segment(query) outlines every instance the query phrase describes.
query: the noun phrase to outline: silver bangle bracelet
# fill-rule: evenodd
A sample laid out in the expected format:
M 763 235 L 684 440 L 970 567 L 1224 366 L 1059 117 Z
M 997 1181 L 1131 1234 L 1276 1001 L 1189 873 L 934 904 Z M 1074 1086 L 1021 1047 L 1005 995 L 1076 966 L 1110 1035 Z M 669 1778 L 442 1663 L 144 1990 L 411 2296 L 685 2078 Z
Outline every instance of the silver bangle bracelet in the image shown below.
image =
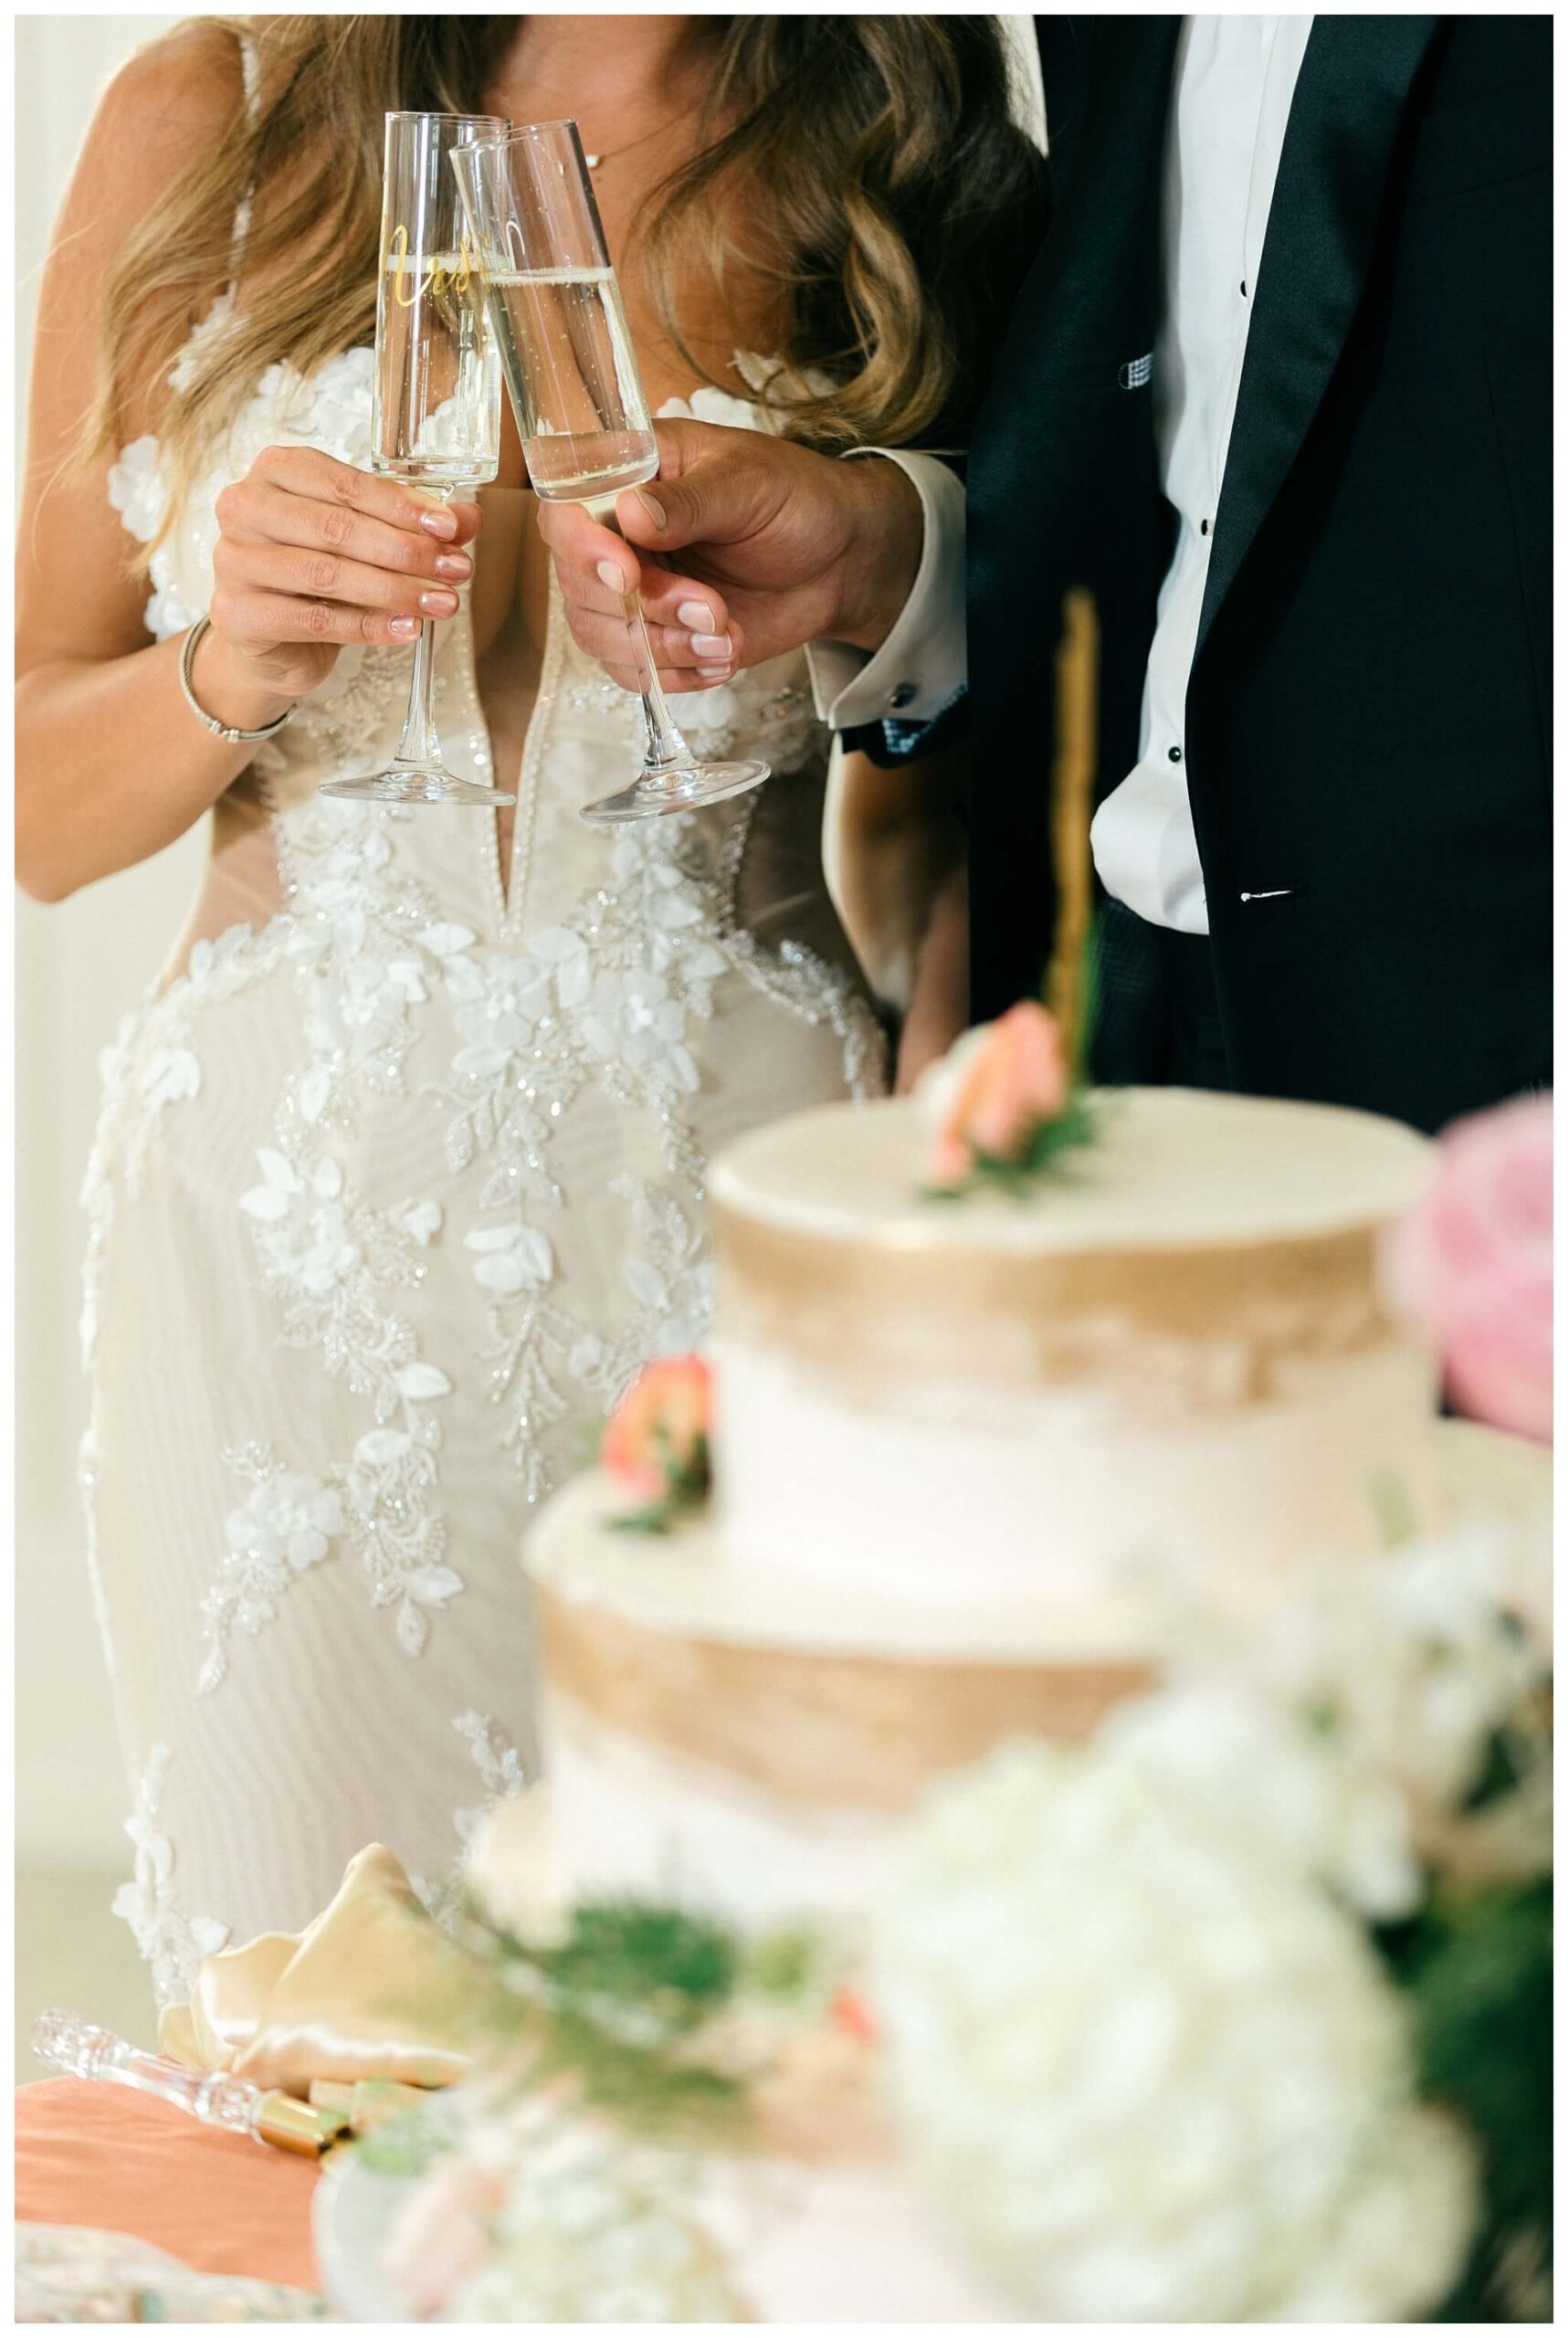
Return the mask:
M 229 743 L 247 743 L 263 741 L 278 733 L 291 719 L 295 710 L 291 707 L 269 724 L 255 730 L 237 729 L 220 722 L 202 707 L 193 690 L 192 673 L 195 651 L 210 627 L 210 621 L 205 615 L 193 625 L 185 636 L 181 656 L 179 672 L 182 693 L 190 709 L 209 733 Z

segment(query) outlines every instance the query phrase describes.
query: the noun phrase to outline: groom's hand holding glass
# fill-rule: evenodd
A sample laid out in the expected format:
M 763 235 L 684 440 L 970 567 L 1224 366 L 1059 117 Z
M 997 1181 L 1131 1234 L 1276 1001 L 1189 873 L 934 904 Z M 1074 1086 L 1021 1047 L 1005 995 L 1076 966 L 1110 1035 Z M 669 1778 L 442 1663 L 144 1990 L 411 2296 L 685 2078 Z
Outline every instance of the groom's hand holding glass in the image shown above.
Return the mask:
M 687 421 L 660 421 L 655 425 L 661 465 L 655 480 L 617 499 L 620 535 L 595 522 L 581 505 L 541 504 L 538 522 L 555 560 L 574 638 L 626 690 L 637 689 L 637 677 L 627 664 L 623 595 L 639 590 L 661 684 L 679 693 L 715 687 L 733 671 L 817 639 L 831 639 L 869 651 L 880 648 L 909 597 L 921 563 L 924 522 L 919 493 L 896 463 L 868 457 L 842 462 L 768 435 Z

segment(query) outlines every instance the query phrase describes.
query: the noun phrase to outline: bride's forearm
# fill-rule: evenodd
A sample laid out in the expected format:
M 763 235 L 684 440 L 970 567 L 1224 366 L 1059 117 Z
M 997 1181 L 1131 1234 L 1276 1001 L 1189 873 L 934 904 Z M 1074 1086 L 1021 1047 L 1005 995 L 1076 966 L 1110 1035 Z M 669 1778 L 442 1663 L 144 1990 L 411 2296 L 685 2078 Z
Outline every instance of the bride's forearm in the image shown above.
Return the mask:
M 178 638 L 110 659 L 42 659 L 19 675 L 16 693 L 16 770 L 15 819 L 16 876 L 25 891 L 42 902 L 58 901 L 89 883 L 148 858 L 187 831 L 247 766 L 255 750 L 226 742 L 205 730 L 184 703 L 178 679 L 182 640 Z M 197 658 L 194 684 L 213 716 L 237 728 L 259 728 L 283 709 L 226 669 L 221 644 L 207 637 Z

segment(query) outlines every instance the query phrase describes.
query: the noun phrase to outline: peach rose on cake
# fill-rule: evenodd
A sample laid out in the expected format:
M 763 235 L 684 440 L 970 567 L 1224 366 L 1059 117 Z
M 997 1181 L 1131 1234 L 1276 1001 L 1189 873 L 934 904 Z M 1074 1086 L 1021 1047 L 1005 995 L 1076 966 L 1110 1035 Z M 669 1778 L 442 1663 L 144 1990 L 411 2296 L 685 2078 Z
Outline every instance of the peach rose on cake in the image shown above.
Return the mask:
M 601 1465 L 646 1505 L 621 1523 L 663 1528 L 676 1510 L 700 1502 L 710 1483 L 710 1438 L 713 1407 L 711 1369 L 700 1355 L 691 1353 L 658 1358 L 648 1364 L 614 1407 L 601 1446 Z
M 982 1167 L 1010 1167 L 1024 1173 L 1036 1164 L 1042 1131 L 1064 1120 L 1073 1104 L 1073 1077 L 1059 1025 L 1039 1002 L 1025 999 L 995 1022 L 972 1030 L 922 1076 L 915 1092 L 934 1138 L 930 1171 L 935 1185 L 952 1191 Z
M 1546 1442 L 1552 1434 L 1552 1104 L 1550 1097 L 1528 1097 L 1456 1122 L 1439 1140 L 1437 1174 L 1427 1195 L 1389 1237 L 1384 1260 L 1389 1292 L 1396 1309 L 1433 1343 L 1456 1405 L 1479 1422 Z

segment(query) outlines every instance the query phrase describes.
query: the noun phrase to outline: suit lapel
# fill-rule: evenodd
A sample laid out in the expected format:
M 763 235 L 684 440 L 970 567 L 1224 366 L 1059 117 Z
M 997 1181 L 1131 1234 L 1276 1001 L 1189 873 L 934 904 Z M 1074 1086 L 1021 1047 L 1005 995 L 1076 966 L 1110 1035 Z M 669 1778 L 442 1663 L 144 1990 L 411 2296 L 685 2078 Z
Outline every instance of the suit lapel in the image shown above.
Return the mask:
M 1053 223 L 1016 305 L 975 429 L 969 459 L 969 578 L 975 637 L 1009 647 L 989 678 L 994 684 L 1037 643 L 1037 610 L 1026 582 L 1031 573 L 1030 528 L 1045 528 L 1058 553 L 1064 523 L 1079 528 L 1083 468 L 1080 420 L 1084 404 L 1118 399 L 1118 368 L 1152 351 L 1159 297 L 1159 195 L 1173 61 L 1181 18 L 1058 18 L 1042 31 L 1042 60 L 1054 184 Z M 1142 384 L 1127 405 L 1147 422 L 1149 393 Z
M 1357 306 L 1375 236 L 1389 160 L 1411 84 L 1438 20 L 1431 16 L 1317 16 L 1298 79 L 1271 205 L 1197 640 L 1200 657 L 1214 622 L 1306 437 L 1344 344 Z

